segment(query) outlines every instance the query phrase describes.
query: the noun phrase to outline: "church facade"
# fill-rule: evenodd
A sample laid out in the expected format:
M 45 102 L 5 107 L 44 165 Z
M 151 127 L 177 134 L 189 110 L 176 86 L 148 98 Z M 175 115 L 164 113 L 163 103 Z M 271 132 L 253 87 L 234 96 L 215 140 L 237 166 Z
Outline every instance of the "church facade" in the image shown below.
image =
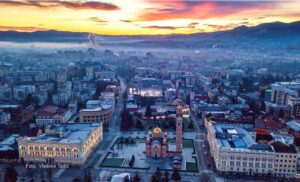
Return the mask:
M 172 155 L 181 155 L 182 153 L 182 107 L 180 104 L 177 108 L 176 117 L 176 151 L 169 151 L 169 144 L 168 135 L 166 132 L 162 132 L 162 130 L 158 127 L 154 128 L 152 132 L 149 132 L 148 137 L 146 140 L 146 144 L 145 153 L 147 157 L 160 158 L 168 157 Z

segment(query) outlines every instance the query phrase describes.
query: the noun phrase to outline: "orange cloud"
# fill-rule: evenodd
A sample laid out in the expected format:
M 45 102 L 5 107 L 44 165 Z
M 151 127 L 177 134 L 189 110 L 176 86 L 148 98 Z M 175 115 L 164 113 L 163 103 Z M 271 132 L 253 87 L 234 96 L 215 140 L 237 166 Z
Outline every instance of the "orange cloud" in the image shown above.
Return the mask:
M 79 2 L 70 2 L 57 0 L 51 1 L 37 2 L 39 1 L 31 1 L 25 0 L 27 1 L 0 1 L 0 4 L 8 6 L 26 6 L 42 8 L 46 8 L 61 7 L 79 10 L 85 10 L 89 9 L 100 10 L 116 10 L 120 9 L 119 7 L 113 4 L 109 3 L 93 1 Z
M 144 26 L 140 28 L 144 28 L 157 29 L 164 29 L 168 30 L 183 29 L 188 28 L 192 29 L 196 27 L 192 25 L 184 26 L 158 26 L 154 25 L 152 26 Z

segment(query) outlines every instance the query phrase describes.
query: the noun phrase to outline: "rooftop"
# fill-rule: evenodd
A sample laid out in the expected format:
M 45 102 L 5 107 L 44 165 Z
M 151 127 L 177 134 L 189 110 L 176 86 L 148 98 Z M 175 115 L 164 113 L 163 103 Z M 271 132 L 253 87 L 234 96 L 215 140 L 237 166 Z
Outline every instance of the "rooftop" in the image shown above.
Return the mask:
M 222 148 L 234 149 L 241 150 L 247 150 L 266 151 L 273 152 L 273 148 L 269 145 L 261 144 L 257 144 L 253 138 L 247 130 L 239 126 L 237 126 L 226 124 L 213 124 L 215 130 L 216 138 L 218 145 Z
M 38 111 L 38 115 L 57 115 L 55 114 L 59 115 L 62 115 L 66 110 L 55 106 L 49 105 L 47 106 L 42 109 Z
M 278 130 L 279 128 L 278 123 L 277 125 L 276 121 L 269 119 L 261 120 L 263 119 L 258 119 L 256 120 L 255 121 L 255 128 L 261 128 L 274 130 Z
M 20 139 L 24 140 L 31 141 L 39 143 L 64 143 L 62 144 L 69 143 L 81 143 L 87 139 L 90 135 L 90 132 L 97 128 L 97 127 L 101 125 L 101 123 L 62 123 L 60 124 L 56 124 L 48 125 L 45 130 L 45 133 L 39 136 L 35 137 L 24 137 Z
M 276 152 L 285 153 L 293 153 L 297 154 L 297 153 L 296 149 L 294 145 L 286 145 L 280 142 L 274 142 L 272 145 L 273 147 Z
M 288 127 L 297 132 L 300 132 L 300 126 L 299 121 L 294 120 L 286 123 Z

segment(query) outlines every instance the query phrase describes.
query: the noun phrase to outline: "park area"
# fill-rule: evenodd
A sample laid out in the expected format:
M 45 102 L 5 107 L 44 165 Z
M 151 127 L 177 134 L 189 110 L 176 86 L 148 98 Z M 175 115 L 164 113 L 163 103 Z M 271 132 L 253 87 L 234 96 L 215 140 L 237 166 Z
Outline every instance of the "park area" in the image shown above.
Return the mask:
M 106 167 L 121 167 L 124 161 L 124 158 L 105 158 L 101 165 L 101 166 Z

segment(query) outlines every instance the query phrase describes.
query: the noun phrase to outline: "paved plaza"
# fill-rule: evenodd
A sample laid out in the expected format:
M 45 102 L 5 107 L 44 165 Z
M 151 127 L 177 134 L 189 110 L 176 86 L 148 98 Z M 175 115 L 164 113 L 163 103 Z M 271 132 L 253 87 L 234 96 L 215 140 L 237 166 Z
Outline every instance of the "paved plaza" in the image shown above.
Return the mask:
M 108 153 L 105 159 L 104 158 L 100 166 L 107 167 L 120 167 L 129 168 L 129 162 L 133 155 L 135 159 L 133 167 L 134 168 L 146 169 L 155 170 L 158 168 L 163 169 L 167 169 L 172 170 L 172 164 L 170 158 L 161 159 L 157 159 L 146 157 L 145 152 L 145 137 L 147 136 L 147 132 L 126 132 L 119 135 L 111 149 Z M 194 151 L 193 140 L 195 136 L 194 133 L 184 133 L 183 140 L 183 150 L 182 152 L 183 158 L 181 170 L 197 171 L 196 155 Z M 169 143 L 169 150 L 175 150 L 176 146 L 175 145 L 175 133 L 172 132 L 168 133 L 170 142 Z M 122 142 L 119 141 L 122 140 Z

